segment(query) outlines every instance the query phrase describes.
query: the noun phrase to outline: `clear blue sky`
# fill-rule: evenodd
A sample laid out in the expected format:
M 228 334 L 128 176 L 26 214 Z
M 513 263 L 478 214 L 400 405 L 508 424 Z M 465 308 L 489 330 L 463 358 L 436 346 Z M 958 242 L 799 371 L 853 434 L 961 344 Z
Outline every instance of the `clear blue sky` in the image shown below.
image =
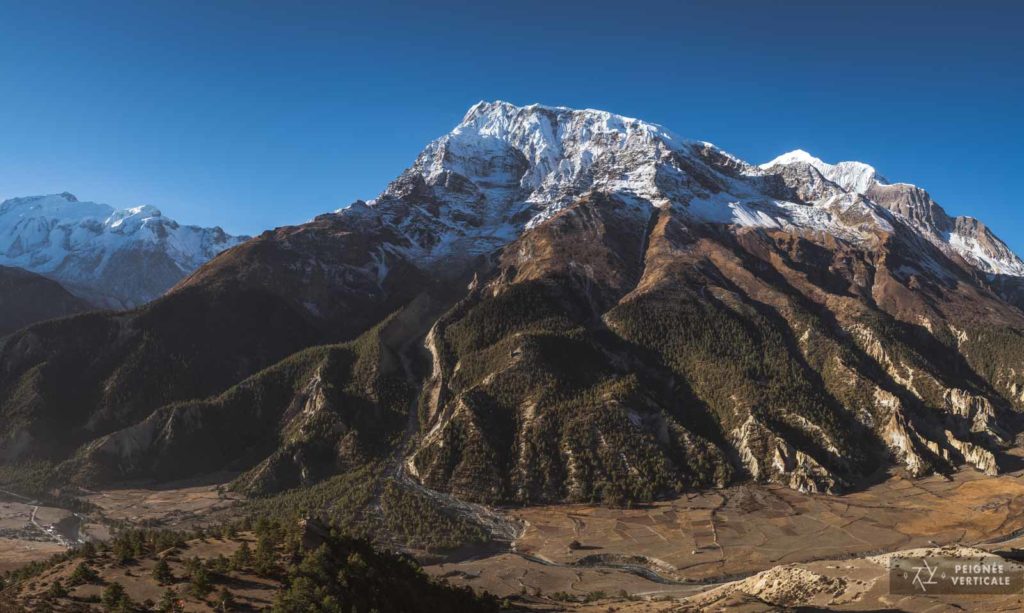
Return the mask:
M 953 214 L 971 213 L 987 222 L 1019 252 L 1024 252 L 1024 218 L 1019 197 L 1024 79 L 1024 11 L 1011 2 L 824 2 L 557 2 L 412 2 L 132 1 L 61 2 L 0 0 L 0 197 L 71 191 L 82 198 L 123 206 L 150 203 L 183 222 L 218 225 L 241 234 L 305 220 L 359 198 L 371 198 L 410 163 L 424 144 L 454 127 L 469 106 L 481 99 L 599 108 L 660 123 L 684 137 L 708 140 L 755 164 L 797 147 L 830 161 L 856 159 L 872 163 L 887 177 L 923 185 Z

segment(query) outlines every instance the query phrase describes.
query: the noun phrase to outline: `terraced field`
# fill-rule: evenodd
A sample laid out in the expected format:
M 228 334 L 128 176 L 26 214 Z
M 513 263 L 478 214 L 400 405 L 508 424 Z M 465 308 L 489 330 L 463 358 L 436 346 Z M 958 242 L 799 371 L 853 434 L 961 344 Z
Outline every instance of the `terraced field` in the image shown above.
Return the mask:
M 527 526 L 514 545 L 514 552 L 495 557 L 431 566 L 428 572 L 499 594 L 558 595 L 564 599 L 580 600 L 627 595 L 645 598 L 689 596 L 784 564 L 846 560 L 905 549 L 953 544 L 993 549 L 1010 547 L 1005 538 L 1024 529 L 1024 480 L 1019 472 L 992 478 L 967 469 L 950 480 L 938 476 L 914 481 L 897 475 L 873 488 L 843 496 L 809 495 L 778 487 L 750 485 L 702 493 L 637 509 L 612 509 L 588 506 L 561 506 L 520 509 L 512 513 Z

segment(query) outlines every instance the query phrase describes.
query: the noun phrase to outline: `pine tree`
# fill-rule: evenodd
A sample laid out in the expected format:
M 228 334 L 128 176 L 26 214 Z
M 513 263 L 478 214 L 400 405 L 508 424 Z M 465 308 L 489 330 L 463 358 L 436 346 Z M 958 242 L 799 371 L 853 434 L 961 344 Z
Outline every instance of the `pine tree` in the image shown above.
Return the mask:
M 83 558 L 88 560 L 93 558 L 96 554 L 96 546 L 91 541 L 87 541 L 79 547 L 79 552 Z
M 113 582 L 104 589 L 101 596 L 101 601 L 107 611 L 129 611 L 131 608 L 131 601 L 124 589 L 119 583 Z
M 55 598 L 62 598 L 66 597 L 68 593 L 66 589 L 60 579 L 56 579 L 51 583 L 47 593 L 50 597 Z
M 212 591 L 213 587 L 210 580 L 208 571 L 204 567 L 200 566 L 191 573 L 190 580 L 190 590 L 193 595 L 198 598 L 203 599 Z
M 216 605 L 218 609 L 225 612 L 234 610 L 235 606 L 235 602 L 233 594 L 225 587 L 222 587 L 216 598 Z
M 94 570 L 85 562 L 80 562 L 68 579 L 68 585 L 75 586 L 95 582 L 98 578 L 98 577 Z
M 157 606 L 157 610 L 161 613 L 176 613 L 181 610 L 178 604 L 178 594 L 172 589 L 168 587 L 163 594 L 160 601 Z
M 275 549 L 269 538 L 265 536 L 260 538 L 255 551 L 254 560 L 254 568 L 258 574 L 266 576 L 272 573 L 274 569 L 276 560 Z
M 162 558 L 159 559 L 152 572 L 152 577 L 161 584 L 166 584 L 171 583 L 175 580 L 173 574 L 166 560 Z
M 134 557 L 134 549 L 131 543 L 126 537 L 122 536 L 114 541 L 112 551 L 114 557 L 118 564 L 124 565 L 131 561 Z
M 227 573 L 230 569 L 231 564 L 229 560 L 220 553 L 217 557 L 206 560 L 206 568 L 211 572 L 220 575 Z
M 252 561 L 252 553 L 247 541 L 242 543 L 240 546 L 233 554 L 231 560 L 231 565 L 233 570 L 242 570 L 248 567 Z

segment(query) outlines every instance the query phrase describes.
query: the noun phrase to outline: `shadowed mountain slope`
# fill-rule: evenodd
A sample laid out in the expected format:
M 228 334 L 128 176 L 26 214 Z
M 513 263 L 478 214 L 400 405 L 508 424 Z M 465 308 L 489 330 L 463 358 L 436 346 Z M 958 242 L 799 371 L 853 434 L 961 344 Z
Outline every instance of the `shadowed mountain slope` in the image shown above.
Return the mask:
M 71 294 L 56 282 L 20 269 L 0 266 L 0 337 L 33 323 L 89 310 L 91 306 L 85 301 Z

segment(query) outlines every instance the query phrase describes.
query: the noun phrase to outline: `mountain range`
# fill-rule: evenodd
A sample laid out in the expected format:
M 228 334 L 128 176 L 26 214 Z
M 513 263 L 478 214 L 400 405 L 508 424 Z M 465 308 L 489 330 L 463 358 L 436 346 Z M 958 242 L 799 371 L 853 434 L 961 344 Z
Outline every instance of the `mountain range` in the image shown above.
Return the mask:
M 54 195 L 8 199 L 0 204 L 0 265 L 20 268 L 53 279 L 73 293 L 98 307 L 119 309 L 139 306 L 154 299 L 219 252 L 243 241 L 246 237 L 230 237 L 220 229 L 181 225 L 163 216 L 159 210 L 147 205 L 120 210 L 108 205 L 81 201 L 67 192 Z
M 67 196 L 12 200 L 0 205 L 0 236 L 28 236 L 0 244 L 5 261 L 58 279 L 75 292 L 113 297 L 110 306 L 143 306 L 122 312 L 88 313 L 32 326 L 0 339 L 0 461 L 47 463 L 61 480 L 93 486 L 134 480 L 169 481 L 229 469 L 243 492 L 267 495 L 362 466 L 387 466 L 406 479 L 472 502 L 525 504 L 567 501 L 643 501 L 751 478 L 809 492 L 838 492 L 864 485 L 895 466 L 917 476 L 967 465 L 993 475 L 1013 463 L 1006 453 L 1024 427 L 1024 264 L 988 227 L 973 218 L 949 216 L 922 187 L 888 181 L 862 162 L 826 163 L 800 150 L 754 166 L 707 143 L 685 140 L 654 124 L 599 111 L 494 102 L 476 104 L 453 131 L 432 143 L 378 197 L 243 241 L 213 230 L 177 226 L 150 209 L 88 214 Z M 141 262 L 155 280 L 115 281 L 127 262 Z M 104 246 L 87 257 L 66 244 Z

